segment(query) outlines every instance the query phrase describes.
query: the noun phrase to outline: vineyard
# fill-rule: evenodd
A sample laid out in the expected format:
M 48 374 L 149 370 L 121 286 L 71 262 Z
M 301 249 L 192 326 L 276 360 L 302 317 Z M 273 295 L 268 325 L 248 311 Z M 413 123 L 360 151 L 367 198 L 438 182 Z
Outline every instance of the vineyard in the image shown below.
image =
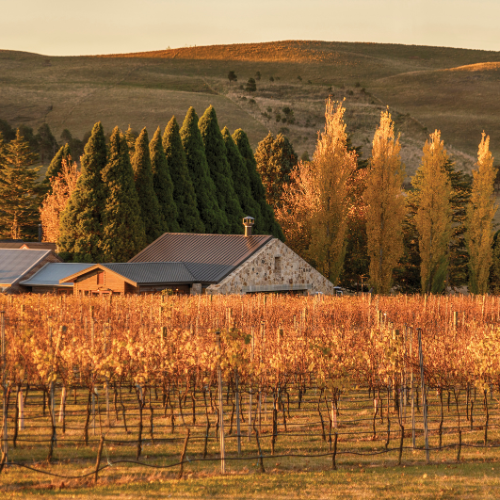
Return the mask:
M 235 472 L 264 471 L 278 466 L 286 469 L 335 468 L 358 463 L 368 466 L 381 457 L 388 465 L 446 460 L 475 460 L 479 449 L 483 457 L 495 458 L 500 441 L 500 299 L 493 297 L 398 296 L 386 297 L 190 296 L 115 296 L 104 298 L 40 295 L 0 296 L 0 325 L 2 337 L 1 375 L 3 388 L 2 451 L 0 474 L 7 476 L 17 468 L 53 477 L 96 481 L 105 476 L 149 467 L 170 477 L 209 471 Z

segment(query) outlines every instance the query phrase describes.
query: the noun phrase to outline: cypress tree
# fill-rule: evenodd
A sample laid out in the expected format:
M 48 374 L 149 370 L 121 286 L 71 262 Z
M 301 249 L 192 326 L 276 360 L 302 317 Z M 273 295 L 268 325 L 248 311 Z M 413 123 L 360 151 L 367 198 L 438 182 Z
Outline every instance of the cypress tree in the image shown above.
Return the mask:
M 197 199 L 197 206 L 206 231 L 209 233 L 228 233 L 229 226 L 226 215 L 219 207 L 217 200 L 217 194 L 216 187 L 210 175 L 210 171 L 205 154 L 203 142 L 198 125 L 198 117 L 193 107 L 190 107 L 185 118 L 180 134 L 187 160 L 188 167 L 193 184 L 195 186 Z
M 256 168 L 256 163 L 247 135 L 242 129 L 238 129 L 233 133 L 233 138 L 242 156 L 245 160 L 249 175 L 253 198 L 259 203 L 262 217 L 262 223 L 256 221 L 256 225 L 259 232 L 263 234 L 271 234 L 282 241 L 285 239 L 281 228 L 275 219 L 273 210 L 267 202 L 265 190 Z
M 256 227 L 258 227 L 259 221 L 262 222 L 262 218 L 260 206 L 252 196 L 250 178 L 246 164 L 237 147 L 227 127 L 225 127 L 222 132 L 223 139 L 226 147 L 227 158 L 230 165 L 233 183 L 236 193 L 238 196 L 240 204 L 245 216 L 253 216 L 256 222 Z M 256 228 L 256 233 L 258 232 Z
M 135 144 L 139 134 L 134 130 L 131 127 L 129 123 L 129 125 L 125 135 L 126 140 L 129 150 L 129 155 L 131 159 L 135 151 Z
M 205 148 L 205 153 L 211 176 L 215 184 L 217 199 L 219 207 L 226 215 L 229 225 L 229 232 L 232 234 L 239 234 L 243 233 L 243 229 L 242 220 L 245 215 L 242 210 L 234 188 L 231 172 L 231 168 L 227 159 L 226 147 L 219 127 L 215 110 L 211 105 L 201 118 L 199 122 L 199 127 Z
M 60 173 L 62 169 L 63 161 L 70 163 L 72 158 L 71 157 L 71 152 L 69 144 L 64 144 L 57 152 L 53 158 L 47 170 L 43 184 L 44 191 L 49 192 L 50 190 L 50 178 L 55 177 Z
M 146 239 L 144 223 L 141 217 L 141 212 L 138 195 L 135 187 L 133 170 L 130 161 L 128 147 L 126 140 L 120 129 L 116 126 L 110 138 L 109 153 L 109 158 L 106 166 L 102 172 L 102 177 L 106 187 L 106 202 L 103 214 L 103 238 L 101 244 L 102 251 L 106 262 L 126 262 L 146 246 Z
M 8 143 L 3 149 L 0 160 L 2 163 L 0 167 L 0 230 L 9 231 L 11 238 L 18 239 L 30 232 L 36 234 L 34 230 L 39 219 L 38 206 L 38 190 L 37 181 L 39 169 L 33 166 L 39 157 L 31 151 L 29 143 L 24 139 L 19 130 L 17 130 L 15 139 Z
M 164 231 L 164 220 L 154 188 L 153 174 L 151 164 L 149 148 L 149 141 L 146 128 L 144 128 L 139 135 L 135 144 L 135 151 L 132 162 L 137 193 L 138 193 L 142 217 L 145 228 L 147 244 L 149 244 L 158 238 Z
M 180 232 L 201 233 L 206 232 L 198 210 L 196 195 L 187 165 L 187 162 L 179 131 L 179 127 L 175 118 L 176 117 L 172 117 L 167 126 L 163 136 L 163 145 L 170 175 L 172 179 L 173 187 L 173 198 L 177 208 L 177 219 Z
M 151 164 L 152 168 L 154 189 L 160 206 L 165 224 L 164 231 L 175 232 L 179 232 L 179 225 L 177 221 L 178 214 L 176 205 L 173 198 L 173 183 L 170 175 L 167 161 L 163 147 L 160 127 L 158 127 L 149 146 L 150 150 Z
M 60 225 L 60 231 L 58 243 L 60 252 L 63 258 L 70 259 L 76 262 L 103 262 L 103 256 L 100 245 L 103 235 L 102 215 L 104 211 L 106 199 L 106 192 L 102 177 L 102 172 L 107 162 L 107 151 L 102 123 L 98 122 L 94 126 L 81 158 L 81 175 L 64 211 L 61 216 Z

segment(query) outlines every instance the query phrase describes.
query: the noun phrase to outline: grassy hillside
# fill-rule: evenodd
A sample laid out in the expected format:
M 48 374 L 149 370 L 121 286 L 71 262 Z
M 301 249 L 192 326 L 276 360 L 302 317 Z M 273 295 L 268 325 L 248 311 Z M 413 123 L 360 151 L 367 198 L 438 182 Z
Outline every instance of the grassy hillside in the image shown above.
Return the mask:
M 138 131 L 145 125 L 151 132 L 159 125 L 163 127 L 174 113 L 181 122 L 189 106 L 193 105 L 200 114 L 212 103 L 216 108 L 221 126 L 226 125 L 232 130 L 241 126 L 247 131 L 254 146 L 270 130 L 287 132 L 299 154 L 314 151 L 316 134 L 323 124 L 324 100 L 330 95 L 336 99 L 346 99 L 348 129 L 355 144 L 363 146 L 365 155 L 369 155 L 372 136 L 381 110 L 389 105 L 402 136 L 404 158 L 410 175 L 418 167 L 421 149 L 427 135 L 435 128 L 441 128 L 445 140 L 460 166 L 468 170 L 472 166 L 482 130 L 491 135 L 494 154 L 500 160 L 500 52 L 382 44 L 286 41 L 272 43 L 193 47 L 152 52 L 91 57 L 56 57 L 0 50 L 0 117 L 14 125 L 25 124 L 36 128 L 47 121 L 57 137 L 65 127 L 80 138 L 100 119 L 108 132 L 115 124 L 125 129 L 129 124 Z M 258 72 L 262 75 L 255 93 L 247 92 L 239 87 Z M 277 121 L 277 113 L 283 119 L 285 106 L 293 110 L 295 120 L 293 124 Z M 231 83 L 226 79 L 230 69 L 236 72 L 239 81 Z

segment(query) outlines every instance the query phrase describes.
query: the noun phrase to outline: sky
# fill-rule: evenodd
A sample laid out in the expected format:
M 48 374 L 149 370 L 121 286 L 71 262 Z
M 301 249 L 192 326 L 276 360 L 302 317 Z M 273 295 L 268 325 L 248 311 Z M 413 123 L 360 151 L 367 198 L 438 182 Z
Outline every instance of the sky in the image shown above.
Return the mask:
M 145 51 L 188 46 L 288 40 L 310 40 L 394 43 L 441 46 L 500 51 L 500 0 L 231 0 L 21 0 L 0 0 L 3 5 L 0 21 L 0 49 L 25 51 L 48 55 L 86 55 Z

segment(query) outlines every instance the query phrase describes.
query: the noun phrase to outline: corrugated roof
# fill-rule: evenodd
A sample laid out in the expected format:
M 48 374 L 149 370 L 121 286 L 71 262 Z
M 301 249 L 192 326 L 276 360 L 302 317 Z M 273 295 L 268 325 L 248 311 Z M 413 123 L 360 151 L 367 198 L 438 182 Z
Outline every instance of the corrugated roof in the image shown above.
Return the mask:
M 37 264 L 52 252 L 49 250 L 36 250 L 4 249 L 0 249 L 0 284 L 12 285 L 22 278 L 25 274 Z
M 169 262 L 162 262 L 160 263 L 127 263 L 101 264 L 101 266 L 119 274 L 138 284 L 171 283 L 191 283 L 196 280 L 183 263 Z
M 56 243 L 40 242 L 35 242 L 13 241 L 0 241 L 0 249 L 19 249 L 25 245 L 28 249 L 41 250 L 51 250 L 56 251 Z
M 217 282 L 261 248 L 274 237 L 267 235 L 254 235 L 250 236 L 236 235 L 177 233 L 165 233 L 128 262 L 134 263 L 141 262 L 183 262 L 188 266 L 192 264 L 200 265 L 202 264 L 216 266 L 212 268 L 197 266 L 188 268 L 192 273 L 200 271 L 200 276 L 207 276 L 211 278 L 199 281 L 210 281 Z
M 234 269 L 234 266 L 211 264 L 195 263 L 185 262 L 184 264 L 193 277 L 195 282 L 202 283 L 217 283 Z
M 20 284 L 26 286 L 59 286 L 59 280 L 63 279 L 73 274 L 93 266 L 93 264 L 75 263 L 48 263 L 40 270 L 32 276 L 27 281 L 21 281 Z M 65 286 L 72 286 L 72 283 L 66 283 Z

